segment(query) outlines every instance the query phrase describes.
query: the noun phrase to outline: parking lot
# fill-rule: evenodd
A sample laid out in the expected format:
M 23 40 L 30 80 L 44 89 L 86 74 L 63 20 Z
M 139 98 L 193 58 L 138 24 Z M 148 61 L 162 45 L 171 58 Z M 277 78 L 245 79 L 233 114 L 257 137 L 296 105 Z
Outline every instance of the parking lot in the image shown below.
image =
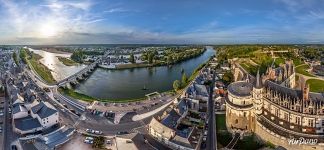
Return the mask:
M 90 137 L 91 136 L 86 136 L 79 133 L 78 133 L 71 137 L 70 141 L 69 141 L 57 149 L 60 150 L 69 150 L 73 149 L 82 150 L 87 150 L 92 149 L 92 144 L 88 143 L 85 142 L 86 139 Z M 108 149 L 114 150 L 116 149 L 115 144 L 115 140 L 113 138 L 109 139 L 106 138 L 105 141 L 105 148 Z

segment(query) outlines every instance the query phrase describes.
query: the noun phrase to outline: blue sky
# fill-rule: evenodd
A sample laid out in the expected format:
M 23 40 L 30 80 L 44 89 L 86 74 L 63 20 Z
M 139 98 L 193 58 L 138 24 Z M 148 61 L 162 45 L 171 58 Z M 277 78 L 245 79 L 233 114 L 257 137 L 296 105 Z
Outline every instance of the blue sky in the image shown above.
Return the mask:
M 0 0 L 0 44 L 98 44 L 131 43 L 154 43 L 183 44 L 187 43 L 198 44 L 230 44 L 253 43 L 324 43 L 324 0 L 248 0 L 244 1 L 224 0 L 78 0 L 74 1 L 66 0 Z

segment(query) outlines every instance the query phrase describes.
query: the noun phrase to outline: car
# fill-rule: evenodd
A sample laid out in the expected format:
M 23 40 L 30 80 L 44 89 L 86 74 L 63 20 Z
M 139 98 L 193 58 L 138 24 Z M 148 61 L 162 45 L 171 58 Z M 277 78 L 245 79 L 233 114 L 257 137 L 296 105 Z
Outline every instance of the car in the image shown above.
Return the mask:
M 84 140 L 84 143 L 91 144 L 93 144 L 93 141 L 91 140 L 86 140 L 88 139 Z
M 116 133 L 118 134 L 117 135 L 129 134 L 128 133 L 127 131 L 120 131 Z
M 102 133 L 102 131 L 95 131 L 95 134 L 101 135 Z
M 94 140 L 94 138 L 92 137 L 86 137 L 86 140 Z
M 91 133 L 91 129 L 86 129 L 86 132 Z

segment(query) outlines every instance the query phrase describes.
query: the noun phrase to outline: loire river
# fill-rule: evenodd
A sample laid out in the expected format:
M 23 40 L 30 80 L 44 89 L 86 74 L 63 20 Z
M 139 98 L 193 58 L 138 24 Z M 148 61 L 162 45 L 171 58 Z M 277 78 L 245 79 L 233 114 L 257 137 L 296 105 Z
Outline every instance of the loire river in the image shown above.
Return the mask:
M 128 99 L 139 98 L 144 97 L 145 94 L 151 93 L 156 91 L 159 92 L 169 91 L 169 90 L 173 89 L 173 80 L 181 80 L 181 69 L 183 68 L 188 77 L 193 71 L 201 64 L 207 61 L 215 52 L 212 47 L 208 47 L 206 51 L 201 55 L 197 57 L 169 67 L 166 66 L 149 68 L 138 68 L 119 70 L 110 70 L 102 69 L 98 68 L 88 79 L 82 82 L 76 86 L 76 91 L 98 98 L 115 99 Z M 144 85 L 148 90 L 143 90 Z
M 58 81 L 62 80 L 69 76 L 70 76 L 82 69 L 86 67 L 86 65 L 69 66 L 65 66 L 63 63 L 59 61 L 57 57 L 59 56 L 62 57 L 70 57 L 71 55 L 70 53 L 64 54 L 53 53 L 41 50 L 28 49 L 31 51 L 43 57 L 40 61 L 40 62 L 48 67 L 52 72 L 51 72 L 55 80 Z

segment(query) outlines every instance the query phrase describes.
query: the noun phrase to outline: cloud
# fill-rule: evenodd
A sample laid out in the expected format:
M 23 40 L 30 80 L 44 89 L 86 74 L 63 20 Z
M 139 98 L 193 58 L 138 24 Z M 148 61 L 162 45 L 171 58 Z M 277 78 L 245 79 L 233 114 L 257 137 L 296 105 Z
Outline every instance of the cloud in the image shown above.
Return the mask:
M 124 12 L 128 12 L 129 10 L 122 8 L 113 8 L 111 9 L 103 11 L 106 13 L 115 13 Z

